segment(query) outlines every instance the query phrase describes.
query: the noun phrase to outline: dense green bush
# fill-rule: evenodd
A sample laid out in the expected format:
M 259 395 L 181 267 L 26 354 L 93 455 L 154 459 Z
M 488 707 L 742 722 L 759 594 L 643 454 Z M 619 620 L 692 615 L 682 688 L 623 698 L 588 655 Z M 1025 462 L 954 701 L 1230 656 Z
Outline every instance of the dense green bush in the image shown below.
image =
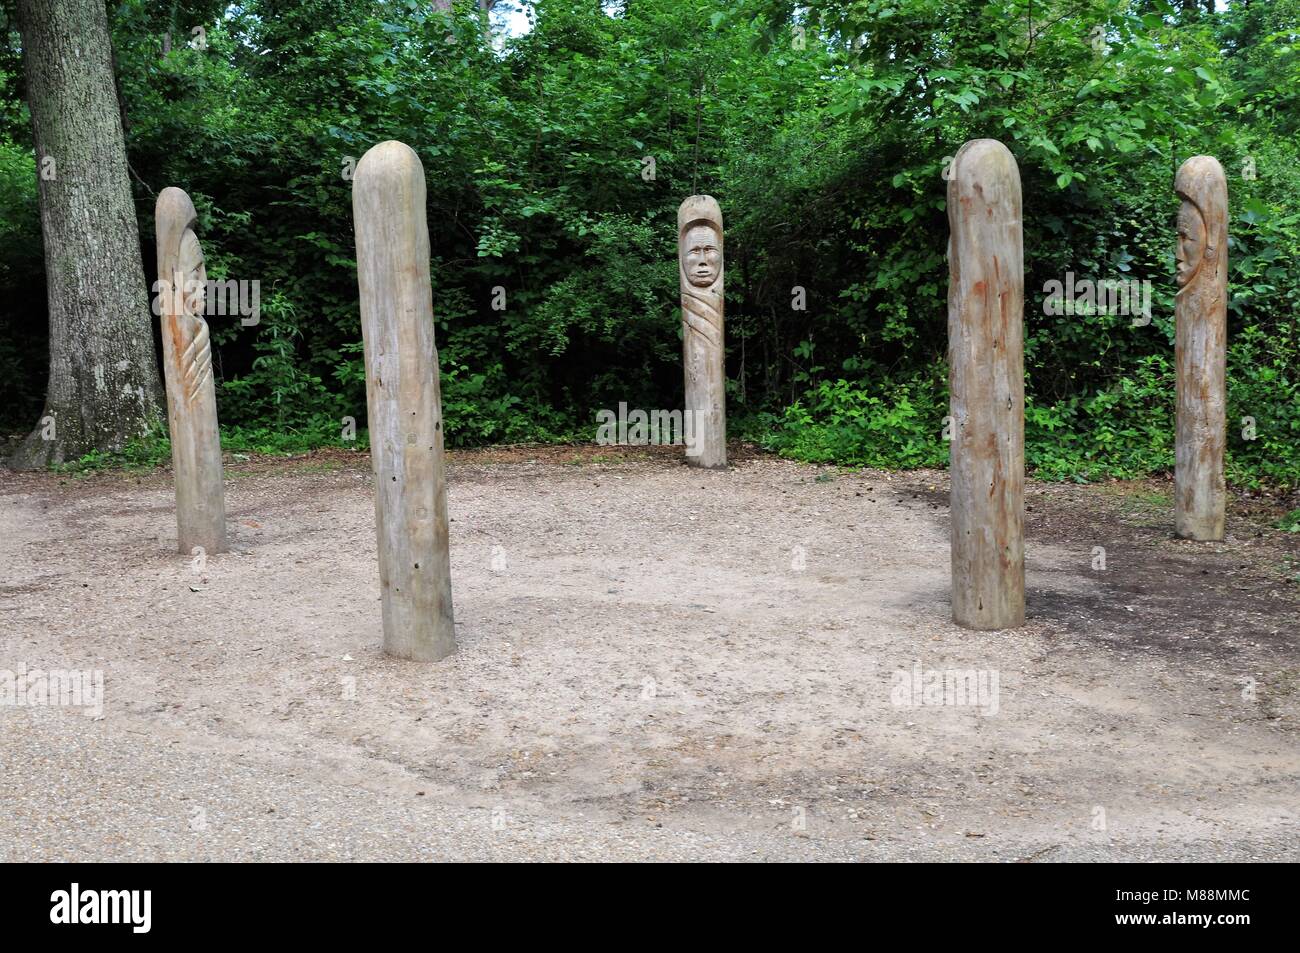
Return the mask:
M 802 460 L 878 467 L 945 466 L 948 454 L 939 424 L 946 413 L 946 387 L 933 375 L 867 389 L 852 385 L 844 380 L 822 381 L 787 409 L 765 440 L 767 446 Z

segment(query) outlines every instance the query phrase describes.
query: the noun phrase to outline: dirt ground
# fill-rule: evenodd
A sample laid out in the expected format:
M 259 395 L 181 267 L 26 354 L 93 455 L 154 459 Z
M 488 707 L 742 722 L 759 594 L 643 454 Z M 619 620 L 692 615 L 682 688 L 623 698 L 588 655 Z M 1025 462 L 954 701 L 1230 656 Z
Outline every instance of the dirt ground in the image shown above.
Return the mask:
M 335 451 L 292 460 L 227 460 L 227 506 L 234 546 L 200 571 L 177 551 L 169 473 L 0 474 L 0 668 L 102 670 L 102 718 L 69 706 L 0 706 L 0 860 L 604 859 L 873 860 L 1300 860 L 1300 536 L 1271 528 L 1275 505 L 1234 497 L 1224 544 L 1173 540 L 1169 484 L 1027 486 L 1028 624 L 1018 631 L 969 632 L 950 623 L 946 474 L 845 472 L 740 452 L 728 473 L 696 473 L 674 452 L 524 448 L 452 455 L 449 499 L 458 654 L 435 665 L 395 661 L 382 655 L 372 489 L 367 457 Z M 979 704 L 899 704 L 897 672 L 972 670 L 999 681 Z

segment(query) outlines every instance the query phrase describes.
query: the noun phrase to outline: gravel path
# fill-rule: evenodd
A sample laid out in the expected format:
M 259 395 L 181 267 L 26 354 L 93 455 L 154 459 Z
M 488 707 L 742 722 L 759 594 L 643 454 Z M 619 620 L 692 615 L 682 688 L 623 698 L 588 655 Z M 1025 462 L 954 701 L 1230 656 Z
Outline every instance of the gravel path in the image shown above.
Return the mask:
M 1185 583 L 1122 596 L 1089 567 L 1096 539 L 1046 531 L 1028 542 L 1029 624 L 1018 632 L 968 633 L 949 622 L 947 526 L 940 475 L 843 474 L 764 458 L 745 458 L 728 473 L 694 473 L 666 455 L 573 465 L 524 456 L 509 463 L 458 454 L 449 492 L 458 654 L 436 666 L 399 662 L 382 656 L 370 475 L 363 457 L 229 466 L 227 496 L 235 547 L 198 570 L 177 553 L 168 475 L 0 475 L 0 669 L 77 669 L 104 673 L 102 718 L 70 706 L 0 706 L 0 860 L 494 860 L 1299 859 L 1296 604 L 1252 591 L 1214 625 L 1234 631 L 1231 651 L 1199 642 L 1198 593 Z M 996 675 L 998 691 L 971 704 L 899 706 L 897 671 Z M 1170 628 L 1137 640 L 1123 628 L 1148 598 Z M 1150 574 L 1173 557 L 1126 543 Z M 1030 486 L 1040 512 L 1061 489 Z M 1249 543 L 1231 539 L 1217 554 L 1231 560 Z

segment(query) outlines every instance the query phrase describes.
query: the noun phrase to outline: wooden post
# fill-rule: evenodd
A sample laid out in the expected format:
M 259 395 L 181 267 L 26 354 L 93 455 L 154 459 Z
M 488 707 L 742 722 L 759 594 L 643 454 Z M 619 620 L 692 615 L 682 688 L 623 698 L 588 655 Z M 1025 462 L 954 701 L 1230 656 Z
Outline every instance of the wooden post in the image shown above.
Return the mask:
M 1225 513 L 1224 455 L 1226 436 L 1226 328 L 1228 235 L 1227 230 L 1228 201 L 1226 179 L 1220 163 L 1210 155 L 1189 158 L 1176 173 L 1175 189 L 1182 202 L 1178 218 L 1176 321 L 1176 392 L 1175 526 L 1178 536 L 1196 540 L 1223 540 Z
M 1012 154 L 998 141 L 985 139 L 966 142 L 951 164 L 946 201 L 950 227 L 949 344 L 951 417 L 951 542 L 953 619 L 958 625 L 975 629 L 1006 629 L 1024 624 L 1023 488 L 1024 484 L 1023 267 L 1022 208 L 1018 168 Z
M 422 661 L 440 660 L 455 651 L 440 389 L 434 333 L 424 171 L 416 153 L 404 143 L 389 140 L 371 148 L 357 166 L 352 187 L 361 317 L 364 343 L 372 466 L 376 483 L 376 520 L 385 652 L 393 656 Z
M 179 552 L 190 554 L 199 546 L 207 553 L 222 553 L 227 549 L 222 461 L 213 376 L 209 328 L 203 316 L 206 302 L 206 273 L 203 253 L 195 232 L 198 217 L 190 197 L 180 188 L 168 187 L 158 195 L 155 212 L 158 282 L 155 286 L 160 317 L 176 503 Z
M 711 195 L 690 196 L 680 205 L 678 216 L 679 266 L 683 327 L 683 351 L 686 419 L 682 423 L 688 436 L 687 461 L 690 465 L 712 469 L 726 469 L 726 448 L 723 221 L 719 205 Z

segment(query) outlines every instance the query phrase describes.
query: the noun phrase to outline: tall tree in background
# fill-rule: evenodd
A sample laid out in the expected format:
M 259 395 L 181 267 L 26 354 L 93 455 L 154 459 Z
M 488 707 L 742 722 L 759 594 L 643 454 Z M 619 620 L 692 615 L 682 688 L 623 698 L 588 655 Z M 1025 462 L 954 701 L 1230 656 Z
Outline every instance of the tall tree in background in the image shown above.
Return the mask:
M 90 451 L 117 449 L 159 417 L 161 393 L 136 216 L 130 186 L 104 0 L 16 0 L 37 165 L 50 327 L 48 388 L 42 420 L 13 455 L 15 467 L 37 467 L 76 459 Z

